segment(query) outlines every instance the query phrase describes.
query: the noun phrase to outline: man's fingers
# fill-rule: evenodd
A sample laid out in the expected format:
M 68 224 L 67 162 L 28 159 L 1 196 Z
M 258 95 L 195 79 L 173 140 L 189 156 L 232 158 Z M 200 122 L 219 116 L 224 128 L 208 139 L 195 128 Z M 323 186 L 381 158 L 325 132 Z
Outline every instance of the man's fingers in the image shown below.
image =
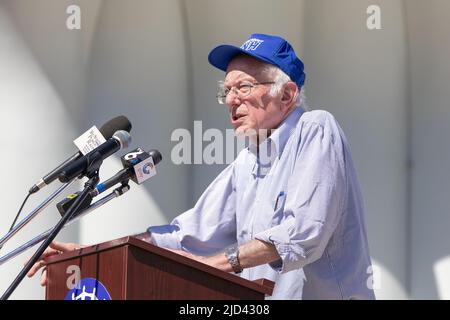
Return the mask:
M 83 246 L 79 246 L 73 243 L 65 243 L 53 241 L 49 246 L 44 252 L 39 259 L 33 266 L 28 273 L 27 272 L 28 277 L 32 277 L 39 269 L 46 265 L 47 259 L 51 256 L 63 253 L 64 252 L 71 251 Z M 43 277 L 41 277 L 41 285 L 45 285 L 46 277 L 46 269 L 43 273 Z M 24 264 L 25 266 L 29 262 L 29 258 Z
M 72 243 L 65 243 L 54 241 L 48 246 L 51 248 L 60 251 L 65 252 L 69 251 L 73 251 L 76 247 L 76 245 Z
M 51 248 L 47 248 L 41 256 L 38 261 L 41 260 L 43 260 L 48 257 L 59 253 L 59 251 Z M 29 258 L 24 262 L 24 266 L 25 265 L 29 262 L 31 258 Z
M 27 274 L 28 277 L 32 277 L 39 269 L 45 265 L 45 264 L 44 260 L 38 260 L 40 261 L 36 262 Z
M 41 276 L 40 283 L 41 286 L 45 286 L 47 281 L 47 267 L 44 267 L 43 271 Z
M 48 258 L 54 255 L 60 254 L 64 252 L 76 250 L 79 247 L 84 247 L 78 245 L 74 243 L 65 243 L 53 241 L 49 246 L 44 252 L 39 259 L 33 266 L 28 273 L 27 272 L 28 277 L 32 277 L 39 269 L 46 265 Z M 44 278 L 41 277 L 41 284 L 45 286 L 46 271 L 43 272 Z M 28 263 L 29 259 L 24 263 L 24 265 Z
M 42 255 L 41 254 L 40 260 L 43 260 L 47 258 L 48 257 L 58 254 L 62 253 L 60 252 L 62 251 L 51 248 L 47 248 Z
M 192 254 L 181 250 L 173 249 L 167 249 L 175 253 L 192 259 L 196 259 L 196 256 Z

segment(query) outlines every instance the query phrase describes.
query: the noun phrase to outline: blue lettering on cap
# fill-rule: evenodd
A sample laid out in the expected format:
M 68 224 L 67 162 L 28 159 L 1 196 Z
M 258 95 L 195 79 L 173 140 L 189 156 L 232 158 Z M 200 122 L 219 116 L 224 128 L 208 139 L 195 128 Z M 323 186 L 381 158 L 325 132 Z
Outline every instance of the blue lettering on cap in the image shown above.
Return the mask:
M 253 38 L 248 40 L 241 46 L 241 50 L 242 49 L 246 51 L 254 51 L 265 41 L 261 40 L 254 38 Z

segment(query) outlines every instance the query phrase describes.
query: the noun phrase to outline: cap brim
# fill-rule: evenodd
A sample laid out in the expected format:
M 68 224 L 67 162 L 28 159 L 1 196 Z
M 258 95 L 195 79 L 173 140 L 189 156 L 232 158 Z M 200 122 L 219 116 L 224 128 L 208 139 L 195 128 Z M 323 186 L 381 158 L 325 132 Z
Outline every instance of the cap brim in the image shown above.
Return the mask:
M 273 64 L 270 60 L 251 53 L 240 48 L 235 46 L 229 45 L 220 45 L 211 51 L 208 56 L 208 60 L 210 64 L 219 69 L 226 72 L 229 64 L 233 58 L 234 58 L 238 55 L 243 54 L 251 56 L 257 59 L 268 63 Z

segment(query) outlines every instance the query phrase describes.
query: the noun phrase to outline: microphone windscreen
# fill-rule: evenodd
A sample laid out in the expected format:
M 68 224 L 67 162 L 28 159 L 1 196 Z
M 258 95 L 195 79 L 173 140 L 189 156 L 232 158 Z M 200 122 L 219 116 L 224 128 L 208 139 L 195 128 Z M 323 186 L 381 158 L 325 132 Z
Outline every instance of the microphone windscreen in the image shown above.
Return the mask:
M 114 133 L 113 138 L 115 138 L 120 143 L 121 149 L 128 148 L 131 142 L 131 136 L 127 131 L 121 130 L 119 130 Z
M 126 117 L 122 115 L 114 118 L 105 123 L 99 130 L 106 140 L 107 140 L 113 136 L 116 131 L 123 130 L 129 132 L 131 131 L 132 127 L 131 123 L 130 122 L 127 117 Z
M 160 152 L 158 150 L 154 149 L 153 149 L 148 152 L 149 154 L 153 159 L 154 165 L 156 165 L 162 160 L 162 156 Z

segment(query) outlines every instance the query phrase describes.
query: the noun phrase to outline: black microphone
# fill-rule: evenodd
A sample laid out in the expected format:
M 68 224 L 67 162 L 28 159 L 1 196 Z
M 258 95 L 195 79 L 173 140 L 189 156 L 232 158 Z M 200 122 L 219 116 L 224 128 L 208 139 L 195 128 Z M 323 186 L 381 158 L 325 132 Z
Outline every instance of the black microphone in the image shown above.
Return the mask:
M 121 158 L 124 169 L 121 170 L 112 177 L 101 183 L 99 183 L 91 194 L 96 196 L 115 185 L 130 179 L 132 179 L 135 183 L 140 184 L 153 176 L 150 171 L 162 160 L 162 155 L 158 150 L 152 149 L 148 153 L 139 148 L 138 148 L 125 155 Z
M 92 151 L 71 163 L 64 168 L 58 177 L 61 182 L 65 183 L 70 181 L 78 176 L 85 175 L 97 170 L 104 159 L 105 159 L 122 148 L 127 148 L 131 141 L 131 137 L 129 133 L 123 130 L 118 130 L 113 136 L 104 143 Z
M 60 174 L 68 165 L 72 163 L 84 155 L 80 152 L 78 152 L 73 155 L 67 159 L 57 167 L 42 178 L 34 185 L 30 188 L 29 193 L 31 194 L 35 193 L 58 178 Z M 110 120 L 102 126 L 99 130 L 105 139 L 111 138 L 116 131 L 120 130 L 124 130 L 130 132 L 132 128 L 130 121 L 124 116 L 119 116 Z
M 162 159 L 161 153 L 157 150 L 153 149 L 148 152 L 144 152 L 141 148 L 138 148 L 122 157 L 122 163 L 124 163 L 124 168 L 115 174 L 115 175 L 103 182 L 98 184 L 94 190 L 90 192 L 90 196 L 81 204 L 79 212 L 90 206 L 93 198 L 119 183 L 127 184 L 129 179 L 136 179 L 136 175 L 140 172 L 144 173 L 146 165 L 151 166 L 156 166 Z M 78 196 L 80 192 L 77 192 L 68 196 L 57 204 L 57 208 L 61 215 L 64 215 Z M 145 180 L 149 179 L 151 175 L 150 176 Z

